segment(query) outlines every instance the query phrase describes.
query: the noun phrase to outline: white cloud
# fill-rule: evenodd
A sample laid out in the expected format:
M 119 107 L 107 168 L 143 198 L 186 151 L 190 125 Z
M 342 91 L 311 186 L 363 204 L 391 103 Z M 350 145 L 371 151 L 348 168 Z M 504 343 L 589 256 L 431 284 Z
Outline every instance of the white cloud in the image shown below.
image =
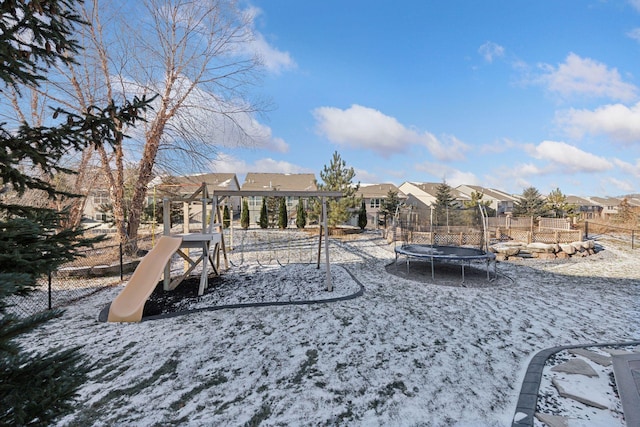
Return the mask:
M 604 182 L 608 183 L 604 187 L 611 191 L 611 187 L 614 187 L 618 190 L 615 192 L 626 193 L 631 193 L 636 191 L 636 188 L 634 184 L 627 181 L 622 180 L 612 177 L 607 177 Z
M 563 142 L 549 141 L 544 141 L 536 146 L 529 146 L 527 150 L 534 158 L 548 161 L 562 170 L 569 173 L 582 172 L 600 172 L 612 169 L 612 163 L 603 158 L 579 149 Z
M 575 95 L 599 98 L 603 97 L 625 101 L 636 100 L 638 89 L 635 85 L 624 82 L 616 68 L 608 68 L 606 64 L 587 58 L 582 58 L 574 53 L 570 53 L 564 63 L 560 64 L 557 68 L 547 64 L 542 64 L 541 67 L 544 71 L 544 75 L 540 78 L 540 82 L 544 84 L 550 92 L 555 93 L 564 98 L 568 98 Z
M 472 172 L 464 172 L 440 163 L 424 162 L 415 166 L 416 170 L 425 172 L 434 177 L 435 180 L 440 181 L 445 180 L 450 186 L 455 187 L 463 184 L 472 185 L 481 185 L 479 180 Z
M 616 167 L 620 169 L 623 173 L 628 175 L 632 175 L 636 177 L 640 177 L 640 160 L 636 160 L 636 163 L 634 164 L 629 163 L 620 159 L 615 158 L 612 160 Z
M 276 173 L 314 173 L 311 170 L 285 161 L 279 161 L 269 158 L 259 159 L 252 163 L 248 163 L 245 161 L 226 154 L 220 153 L 217 159 L 211 162 L 212 170 L 219 173 L 235 173 L 241 175 L 251 172 Z
M 628 0 L 630 5 L 635 8 L 639 13 L 640 11 L 640 0 Z
M 355 168 L 355 176 L 354 183 L 358 182 L 362 183 L 367 182 L 372 182 L 374 183 L 379 182 L 378 176 L 363 169 L 361 169 Z
M 478 52 L 482 55 L 486 62 L 492 63 L 494 59 L 500 57 L 504 56 L 504 51 L 505 53 L 504 47 L 492 42 L 488 41 L 479 47 Z
M 442 161 L 460 160 L 464 158 L 464 152 L 470 149 L 467 145 L 453 136 L 445 135 L 443 142 L 429 132 L 421 133 L 406 127 L 395 119 L 377 110 L 355 104 L 345 110 L 333 107 L 318 107 L 313 112 L 319 133 L 325 136 L 331 141 L 348 147 L 371 150 L 385 157 L 406 151 L 413 144 L 418 144 L 426 147 L 433 156 Z
M 421 139 L 431 154 L 439 160 L 444 161 L 457 161 L 465 159 L 465 152 L 469 150 L 470 147 L 455 137 L 450 135 L 443 135 L 443 142 L 430 133 L 426 132 L 421 136 Z
M 485 154 L 487 153 L 492 154 L 496 154 L 505 152 L 517 146 L 517 143 L 512 140 L 508 138 L 502 138 L 490 144 L 483 144 L 479 149 L 481 153 Z
M 585 134 L 600 135 L 605 135 L 612 139 L 625 143 L 640 143 L 640 102 L 639 102 L 631 107 L 620 104 L 605 105 L 593 111 L 572 109 L 560 112 L 556 114 L 556 121 L 564 130 L 569 135 L 574 138 L 582 138 Z
M 297 65 L 291 56 L 289 52 L 283 52 L 270 45 L 263 35 L 254 28 L 252 28 L 252 41 L 245 46 L 245 53 L 252 53 L 258 55 L 261 59 L 263 64 L 268 71 L 278 74 L 283 71 L 296 68 Z M 243 12 L 253 25 L 257 17 L 262 14 L 262 10 L 256 7 L 250 7 Z
M 640 28 L 635 28 L 627 32 L 627 36 L 639 42 L 640 42 Z
M 394 153 L 405 151 L 410 143 L 415 141 L 419 138 L 415 132 L 406 128 L 394 118 L 385 115 L 377 110 L 355 104 L 345 110 L 333 107 L 317 107 L 313 112 L 319 132 L 333 142 L 354 148 L 361 148 L 370 149 L 386 157 Z

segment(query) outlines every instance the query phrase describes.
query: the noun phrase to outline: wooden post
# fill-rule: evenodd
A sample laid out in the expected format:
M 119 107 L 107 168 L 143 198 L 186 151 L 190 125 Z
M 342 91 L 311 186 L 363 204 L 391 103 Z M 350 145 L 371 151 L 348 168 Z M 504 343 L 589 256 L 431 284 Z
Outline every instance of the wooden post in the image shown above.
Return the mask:
M 229 250 L 233 250 L 233 240 L 234 236 L 233 229 L 233 223 L 234 213 L 233 206 L 230 202 L 230 222 L 229 226 L 230 230 L 230 235 Z
M 324 232 L 325 236 L 325 253 L 326 275 L 327 291 L 332 292 L 333 290 L 331 278 L 330 264 L 329 251 L 328 228 L 327 212 L 326 199 L 324 196 L 322 199 L 322 207 L 324 227 L 325 228 Z
M 318 245 L 317 262 L 317 269 L 321 268 L 320 267 L 321 254 L 322 242 L 323 228 L 322 221 L 320 221 L 319 228 L 319 241 Z
M 170 201 L 166 196 L 163 200 L 163 235 L 170 235 Z M 165 266 L 164 270 L 163 279 L 163 287 L 164 291 L 169 291 L 170 285 L 170 260 Z
M 190 217 L 189 213 L 190 207 L 189 202 L 183 202 L 183 233 L 187 235 L 190 231 L 190 226 L 189 221 Z M 189 262 L 185 258 L 184 264 L 184 268 L 185 273 L 190 267 Z M 188 258 L 190 256 L 190 252 L 189 248 L 185 248 L 183 251 Z

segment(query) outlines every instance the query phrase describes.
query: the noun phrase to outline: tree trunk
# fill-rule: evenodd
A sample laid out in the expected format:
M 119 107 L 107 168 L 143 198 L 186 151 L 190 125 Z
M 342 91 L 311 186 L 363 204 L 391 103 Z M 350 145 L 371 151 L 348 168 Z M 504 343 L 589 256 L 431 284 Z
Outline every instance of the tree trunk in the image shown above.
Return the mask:
M 160 110 L 156 119 L 147 133 L 146 138 L 147 142 L 139 165 L 139 172 L 134 191 L 129 214 L 128 233 L 132 239 L 136 239 L 140 224 L 142 211 L 147 194 L 148 185 L 152 178 L 153 168 L 159 147 L 161 137 L 168 118 L 164 115 L 162 110 Z

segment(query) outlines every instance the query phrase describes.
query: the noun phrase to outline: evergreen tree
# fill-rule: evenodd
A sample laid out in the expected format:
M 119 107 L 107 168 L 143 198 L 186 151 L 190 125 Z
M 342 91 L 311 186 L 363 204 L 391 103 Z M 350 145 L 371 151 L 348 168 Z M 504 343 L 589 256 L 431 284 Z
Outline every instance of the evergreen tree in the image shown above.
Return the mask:
M 495 210 L 490 207 L 490 201 L 482 200 L 484 196 L 484 192 L 471 191 L 471 199 L 463 202 L 463 205 L 465 209 L 464 213 L 464 217 L 467 225 L 474 226 L 479 226 L 481 223 L 481 215 L 479 209 L 479 205 L 485 209 L 488 216 L 491 216 L 495 214 Z
M 398 191 L 391 190 L 390 188 L 385 199 L 383 199 L 379 213 L 383 215 L 384 226 L 386 227 L 388 219 L 394 216 L 396 212 L 397 208 L 400 204 L 400 201 L 398 197 Z
M 298 201 L 297 207 L 296 220 L 296 224 L 297 228 L 304 228 L 306 225 L 306 213 L 303 202 L 300 198 Z
M 523 217 L 531 216 L 535 218 L 542 216 L 547 212 L 546 203 L 544 198 L 535 187 L 529 187 L 524 190 L 522 195 L 514 204 L 513 215 Z
M 288 217 L 287 212 L 286 201 L 284 197 L 281 197 L 280 200 L 279 208 L 278 221 L 278 225 L 280 229 L 286 229 L 288 225 Z
M 322 191 L 342 191 L 343 197 L 338 200 L 329 200 L 327 204 L 328 214 L 328 222 L 330 226 L 335 226 L 344 223 L 350 219 L 352 214 L 351 209 L 355 208 L 357 203 L 356 197 L 360 184 L 353 185 L 353 181 L 355 174 L 353 167 L 347 168 L 346 163 L 336 151 L 331 160 L 329 166 L 324 166 L 323 171 L 320 172 L 320 176 L 323 182 L 317 184 L 318 189 Z M 314 216 L 320 218 L 321 207 L 320 203 L 316 202 L 314 209 Z
M 269 224 L 268 217 L 268 213 L 267 209 L 266 198 L 263 198 L 258 224 L 260 228 L 265 229 L 267 228 Z
M 453 188 L 444 181 L 436 187 L 436 199 L 435 206 L 434 225 L 449 225 L 454 219 L 455 214 L 454 210 L 455 204 L 455 198 L 453 194 Z
M 240 220 L 241 228 L 245 229 L 245 230 L 249 228 L 250 223 L 249 210 L 248 203 L 246 199 L 243 199 L 242 205 L 241 218 Z
M 361 230 L 364 230 L 366 226 L 368 221 L 367 216 L 366 205 L 364 199 L 362 199 L 360 208 L 358 214 L 358 225 Z
M 69 212 L 57 210 L 53 207 L 14 203 L 5 199 L 1 193 L 10 192 L 20 197 L 28 191 L 39 192 L 41 200 L 53 202 L 75 196 L 55 188 L 55 176 L 74 173 L 61 166 L 61 159 L 94 144 L 115 144 L 122 140 L 121 124 L 135 124 L 141 109 L 145 109 L 148 104 L 144 99 L 118 106 L 112 101 L 104 108 L 92 107 L 82 115 L 71 114 L 59 108 L 52 111 L 52 116 L 46 120 L 47 126 L 30 127 L 26 122 L 16 128 L 8 129 L 0 122 L 0 237 L 0 378 L 0 425 L 49 425 L 58 417 L 70 410 L 78 387 L 85 381 L 89 366 L 76 348 L 43 349 L 42 353 L 25 350 L 16 342 L 16 338 L 53 318 L 61 315 L 61 311 L 50 311 L 22 318 L 11 312 L 8 297 L 15 295 L 28 295 L 36 287 L 38 279 L 74 259 L 78 250 L 93 242 L 82 238 L 82 228 L 64 228 Z M 20 94 L 24 87 L 36 87 L 47 80 L 45 71 L 59 63 L 71 63 L 79 47 L 73 36 L 76 26 L 83 23 L 74 10 L 82 2 L 71 0 L 49 0 L 45 2 L 14 0 L 0 2 L 2 33 L 0 40 L 0 79 L 5 87 L 10 87 Z M 0 102 L 6 102 L 6 97 L 1 97 Z
M 554 189 L 556 190 L 551 191 L 546 200 L 546 210 L 550 211 L 554 217 L 559 217 L 564 218 L 569 211 L 571 206 L 567 201 L 567 196 L 563 194 L 559 188 Z
M 279 197 L 266 197 L 267 222 L 269 228 L 273 228 L 278 224 L 279 204 Z
M 227 205 L 225 205 L 223 211 L 223 227 L 225 228 L 229 228 L 231 223 L 230 214 L 230 213 L 229 209 Z

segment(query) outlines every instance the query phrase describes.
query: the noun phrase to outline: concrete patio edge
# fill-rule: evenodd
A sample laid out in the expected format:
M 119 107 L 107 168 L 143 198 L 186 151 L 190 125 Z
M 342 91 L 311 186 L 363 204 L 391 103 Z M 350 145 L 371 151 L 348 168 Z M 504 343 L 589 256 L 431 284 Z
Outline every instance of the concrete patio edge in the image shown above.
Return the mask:
M 529 364 L 523 380 L 514 415 L 512 427 L 532 427 L 534 424 L 534 418 L 536 409 L 538 393 L 543 372 L 547 359 L 552 355 L 560 351 L 573 348 L 594 347 L 617 347 L 631 345 L 640 345 L 640 341 L 629 341 L 631 342 L 613 343 L 600 343 L 571 345 L 554 347 L 540 351 L 534 355 Z M 525 414 L 522 418 L 516 421 L 516 414 Z

